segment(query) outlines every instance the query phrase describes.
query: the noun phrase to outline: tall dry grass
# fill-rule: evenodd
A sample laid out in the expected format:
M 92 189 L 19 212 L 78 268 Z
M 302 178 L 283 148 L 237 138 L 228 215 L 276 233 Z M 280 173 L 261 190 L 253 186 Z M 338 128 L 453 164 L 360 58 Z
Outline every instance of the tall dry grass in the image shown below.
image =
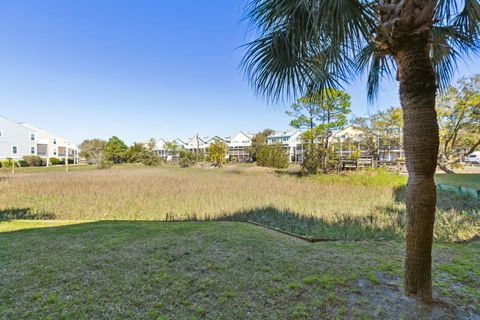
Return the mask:
M 392 188 L 384 186 L 364 185 L 359 184 L 319 183 L 312 179 L 303 179 L 287 175 L 280 175 L 269 172 L 251 172 L 247 169 L 223 170 L 160 168 L 136 168 L 127 170 L 123 169 L 99 170 L 65 173 L 58 172 L 23 175 L 8 178 L 0 183 L 0 210 L 11 208 L 29 208 L 36 212 L 53 213 L 57 218 L 66 219 L 146 219 L 163 220 L 168 218 L 186 219 L 194 216 L 198 219 L 210 219 L 262 207 L 273 207 L 294 212 L 303 215 L 333 219 L 338 216 L 361 216 L 369 213 L 373 210 L 390 205 L 393 201 Z
M 96 170 L 65 173 L 57 172 L 22 174 L 0 180 L 0 213 L 28 211 L 30 216 L 54 217 L 58 219 L 125 219 L 160 220 L 213 219 L 243 217 L 268 221 L 278 220 L 280 214 L 287 225 L 292 224 L 292 231 L 314 234 L 330 234 L 328 230 L 336 230 L 331 237 L 351 238 L 354 230 L 363 229 L 355 237 L 364 237 L 366 233 L 379 235 L 378 230 L 388 230 L 389 234 L 401 235 L 403 231 L 403 207 L 400 196 L 406 178 L 380 171 L 369 172 L 344 176 L 321 176 L 302 178 L 284 172 L 280 174 L 272 171 L 256 170 L 250 167 L 241 167 L 233 169 L 203 169 L 193 168 L 183 169 L 171 167 L 153 168 L 114 168 L 107 170 Z M 312 223 L 308 229 L 302 221 L 297 227 L 291 217 L 301 217 Z

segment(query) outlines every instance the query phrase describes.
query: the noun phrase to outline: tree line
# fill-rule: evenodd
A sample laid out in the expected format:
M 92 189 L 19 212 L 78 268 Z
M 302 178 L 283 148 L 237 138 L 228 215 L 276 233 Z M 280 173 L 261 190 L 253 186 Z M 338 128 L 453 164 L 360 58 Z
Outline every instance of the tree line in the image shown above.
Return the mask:
M 126 143 L 116 136 L 112 136 L 109 140 L 95 139 L 86 139 L 79 145 L 80 151 L 79 155 L 86 160 L 88 164 L 92 164 L 96 165 L 100 168 L 108 168 L 115 164 L 130 163 L 139 163 L 148 166 L 157 166 L 167 161 L 166 157 L 160 155 L 158 151 L 155 139 L 151 139 L 146 143 L 135 142 L 129 148 Z M 209 147 L 206 153 L 199 150 L 192 151 L 184 148 L 173 141 L 166 143 L 165 149 L 172 161 L 176 162 L 182 167 L 188 167 L 198 162 L 210 161 L 213 166 L 222 166 L 226 161 L 228 147 L 221 139 L 216 139 Z

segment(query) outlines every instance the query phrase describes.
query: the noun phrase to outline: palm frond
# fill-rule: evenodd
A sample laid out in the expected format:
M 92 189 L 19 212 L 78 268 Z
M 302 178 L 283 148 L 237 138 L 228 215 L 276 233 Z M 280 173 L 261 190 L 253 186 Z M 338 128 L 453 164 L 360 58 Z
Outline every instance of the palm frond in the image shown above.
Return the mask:
M 364 39 L 372 27 L 369 25 L 370 17 L 364 13 L 364 5 L 357 0 L 252 0 L 249 6 L 247 18 L 253 23 L 260 34 L 257 39 L 246 45 L 246 53 L 241 64 L 242 68 L 258 93 L 270 99 L 277 99 L 283 96 L 288 97 L 306 93 L 310 91 L 321 91 L 328 87 L 340 87 L 352 74 L 352 61 L 348 58 L 361 47 L 359 39 Z
M 463 0 L 464 4 L 463 8 L 459 14 L 455 18 L 453 21 L 453 26 L 455 26 L 461 31 L 466 34 L 468 34 L 474 37 L 478 37 L 480 29 L 480 4 L 478 0 Z M 450 0 L 453 2 L 456 0 Z
M 454 25 L 450 26 L 436 26 L 432 28 L 431 56 L 437 79 L 437 84 L 440 90 L 446 89 L 451 82 L 459 60 L 465 59 L 464 57 L 474 53 L 479 49 L 478 39 Z
M 380 86 L 380 82 L 383 77 L 386 77 L 392 79 L 395 71 L 395 66 L 391 57 L 379 50 L 373 42 L 368 42 L 356 57 L 356 65 L 357 73 L 360 74 L 367 73 L 367 97 L 370 102 L 374 101 L 376 97 Z

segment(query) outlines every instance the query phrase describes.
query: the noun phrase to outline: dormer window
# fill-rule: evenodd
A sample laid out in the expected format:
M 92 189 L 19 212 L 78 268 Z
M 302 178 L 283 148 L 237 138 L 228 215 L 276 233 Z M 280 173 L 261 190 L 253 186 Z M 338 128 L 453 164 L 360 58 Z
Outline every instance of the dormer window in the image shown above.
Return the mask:
M 30 139 L 31 141 L 35 141 L 35 133 L 31 133 L 30 135 Z
M 57 144 L 57 140 L 55 139 L 53 139 L 53 144 Z

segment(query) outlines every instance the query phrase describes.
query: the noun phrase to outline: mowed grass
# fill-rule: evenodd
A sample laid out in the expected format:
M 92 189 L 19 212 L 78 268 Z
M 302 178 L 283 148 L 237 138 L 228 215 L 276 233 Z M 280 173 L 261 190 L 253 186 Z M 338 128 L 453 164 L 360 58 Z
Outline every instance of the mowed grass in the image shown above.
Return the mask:
M 472 189 L 476 190 L 480 190 L 480 174 L 437 174 L 435 177 L 436 182 L 448 185 L 457 186 L 461 186 Z
M 182 168 L 164 166 L 159 168 L 123 166 L 106 170 L 86 170 L 69 172 L 49 172 L 30 174 L 4 175 L 0 182 L 0 219 L 33 218 L 41 219 L 84 220 L 252 220 L 289 231 L 318 238 L 329 239 L 397 239 L 403 236 L 405 220 L 403 197 L 406 177 L 379 170 L 339 175 L 319 175 L 311 177 L 299 177 L 286 171 L 265 170 L 250 166 L 220 169 Z M 480 231 L 479 213 L 480 202 L 456 197 L 442 192 L 439 196 L 439 206 L 435 235 L 437 239 L 449 241 L 470 239 Z
M 430 307 L 418 304 L 402 294 L 402 269 L 404 249 L 401 241 L 379 242 L 357 242 L 309 243 L 245 223 L 223 222 L 169 222 L 141 221 L 95 222 L 45 227 L 48 221 L 16 221 L 16 228 L 34 228 L 17 232 L 11 224 L 8 232 L 0 233 L 0 318 L 5 319 L 428 319 L 474 319 L 479 317 L 480 257 L 479 243 L 457 244 L 435 244 L 433 251 L 433 277 L 434 297 L 439 302 Z

